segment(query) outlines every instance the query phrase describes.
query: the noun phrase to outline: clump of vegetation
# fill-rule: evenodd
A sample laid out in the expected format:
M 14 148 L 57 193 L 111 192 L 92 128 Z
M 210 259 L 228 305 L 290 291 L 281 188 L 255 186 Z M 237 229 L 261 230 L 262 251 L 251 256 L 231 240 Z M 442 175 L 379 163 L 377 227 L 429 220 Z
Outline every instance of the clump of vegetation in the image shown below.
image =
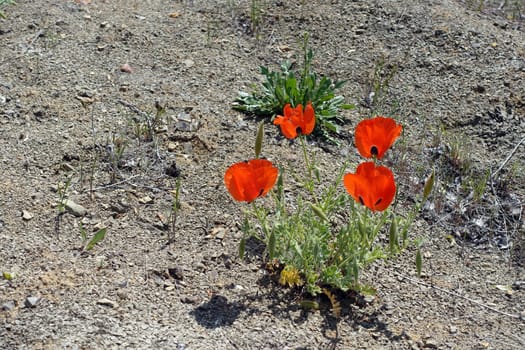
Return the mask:
M 240 92 L 233 105 L 234 109 L 250 114 L 271 119 L 283 111 L 283 106 L 289 104 L 293 107 L 300 105 L 305 106 L 310 102 L 316 112 L 316 125 L 314 133 L 335 142 L 333 135 L 339 135 L 339 125 L 344 124 L 344 119 L 339 113 L 341 109 L 351 109 L 356 107 L 351 104 L 345 104 L 343 95 L 337 95 L 336 91 L 344 85 L 345 81 L 333 81 L 329 78 L 324 76 L 320 77 L 312 68 L 313 52 L 308 46 L 308 37 L 305 36 L 303 47 L 303 65 L 301 69 L 295 70 L 293 64 L 289 61 L 283 62 L 280 67 L 280 71 L 272 71 L 262 65 L 259 72 L 265 77 L 261 87 L 254 86 L 252 92 Z
M 359 279 L 361 272 L 378 259 L 387 259 L 396 255 L 413 242 L 416 246 L 416 268 L 419 275 L 422 267 L 421 241 L 411 239 L 408 233 L 409 227 L 431 192 L 434 181 L 433 175 L 427 181 L 422 195 L 407 216 L 398 215 L 389 209 L 396 195 L 396 186 L 393 172 L 380 162 L 384 154 L 401 134 L 402 127 L 391 118 L 379 117 L 364 120 L 357 125 L 355 132 L 356 145 L 360 154 L 369 160 L 358 164 L 355 173 L 345 173 L 349 164 L 343 161 L 340 170 L 332 179 L 324 179 L 314 158 L 308 153 L 305 137 L 314 130 L 311 124 L 314 115 L 310 105 L 293 108 L 286 104 L 283 115 L 276 118 L 274 124 L 279 125 L 285 137 L 292 139 L 299 138 L 304 169 L 289 169 L 279 168 L 270 161 L 259 157 L 262 149 L 263 122 L 260 125 L 255 144 L 255 159 L 232 164 L 226 171 L 224 181 L 227 189 L 236 201 L 247 202 L 249 206 L 245 207 L 242 228 L 244 234 L 239 247 L 240 256 L 244 256 L 247 238 L 253 237 L 262 242 L 266 248 L 264 257 L 268 264 L 281 267 L 279 282 L 286 286 L 303 288 L 312 295 L 323 293 L 330 297 L 323 286 L 344 291 L 351 290 L 365 294 L 374 294 L 374 288 L 362 284 Z M 302 184 L 294 197 L 285 193 L 285 177 L 290 172 Z M 271 193 L 273 200 L 273 206 L 257 204 L 257 200 Z

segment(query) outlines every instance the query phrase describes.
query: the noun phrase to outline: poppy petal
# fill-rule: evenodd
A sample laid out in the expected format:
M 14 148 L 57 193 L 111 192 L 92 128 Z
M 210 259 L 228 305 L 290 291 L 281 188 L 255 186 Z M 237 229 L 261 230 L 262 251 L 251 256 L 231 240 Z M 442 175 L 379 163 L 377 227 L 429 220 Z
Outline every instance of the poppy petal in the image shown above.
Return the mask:
M 286 138 L 290 139 L 294 139 L 297 135 L 297 126 L 289 119 L 285 117 L 281 116 L 277 116 L 274 120 L 274 125 L 279 125 L 281 130 L 281 131 Z
M 304 109 L 303 114 L 303 124 L 301 128 L 301 130 L 302 134 L 307 135 L 311 134 L 313 131 L 315 127 L 315 114 L 314 109 L 311 103 L 309 102 Z
M 290 104 L 286 104 L 283 110 L 284 116 L 277 116 L 274 120 L 274 125 L 279 125 L 284 136 L 289 139 L 293 139 L 297 137 L 299 132 L 302 134 L 307 135 L 311 133 L 315 126 L 315 113 L 312 104 L 309 102 L 303 110 L 302 104 L 298 104 L 294 109 Z
M 361 121 L 356 127 L 355 132 L 355 142 L 359 152 L 363 157 L 368 158 L 376 157 L 377 159 L 381 159 L 385 153 L 393 144 L 400 135 L 402 130 L 402 126 L 397 124 L 393 119 L 380 116 L 374 118 Z
M 394 177 L 390 169 L 383 166 L 377 166 L 372 162 L 364 162 L 359 165 L 355 174 L 349 173 L 344 175 L 343 182 L 348 193 L 353 197 L 355 201 L 359 202 L 374 211 L 383 211 L 391 204 L 395 196 L 396 189 Z
M 234 164 L 227 169 L 224 176 L 224 182 L 226 187 L 232 196 L 237 201 L 243 201 L 250 202 L 261 196 L 266 195 L 276 182 L 278 173 L 278 169 L 269 161 L 265 159 L 254 159 L 247 161 Z

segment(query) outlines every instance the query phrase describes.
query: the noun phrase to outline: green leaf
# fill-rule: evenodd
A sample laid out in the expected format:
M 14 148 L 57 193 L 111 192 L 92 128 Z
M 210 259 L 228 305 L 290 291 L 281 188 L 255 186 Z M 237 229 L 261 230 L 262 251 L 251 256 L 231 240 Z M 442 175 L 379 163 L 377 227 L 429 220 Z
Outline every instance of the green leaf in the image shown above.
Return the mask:
M 256 138 L 255 147 L 255 158 L 258 159 L 262 148 L 262 143 L 264 132 L 264 123 L 262 122 L 260 122 Z
M 239 246 L 239 255 L 240 259 L 243 259 L 244 257 L 245 252 L 246 240 L 244 236 L 241 239 Z
M 13 274 L 5 271 L 2 274 L 2 275 L 4 279 L 9 281 L 13 280 L 14 276 Z
M 357 291 L 366 296 L 373 296 L 377 295 L 377 290 L 371 286 L 367 285 L 357 285 L 355 289 L 357 289 Z
M 422 257 L 420 249 L 418 249 L 416 255 L 416 266 L 417 276 L 420 277 L 421 277 L 422 265 Z
M 106 230 L 106 228 L 103 228 L 99 230 L 88 243 L 85 248 L 85 250 L 89 250 L 93 249 L 96 244 L 105 238 Z
M 423 202 L 425 202 L 428 198 L 431 192 L 434 185 L 435 173 L 435 171 L 433 171 L 429 178 L 427 180 L 424 187 L 423 196 Z
M 302 308 L 308 310 L 317 310 L 319 309 L 319 305 L 316 301 L 303 299 L 304 300 L 301 300 L 299 304 L 301 307 Z
M 389 245 L 390 251 L 392 254 L 397 252 L 399 247 L 397 221 L 395 217 L 392 220 L 390 227 L 389 234 Z
M 310 204 L 311 208 L 316 216 L 318 216 L 321 220 L 325 222 L 329 222 L 329 219 L 321 208 L 313 204 Z
M 272 229 L 272 231 L 270 235 L 268 243 L 268 247 L 269 259 L 272 261 L 275 255 L 275 251 L 276 239 L 275 233 Z

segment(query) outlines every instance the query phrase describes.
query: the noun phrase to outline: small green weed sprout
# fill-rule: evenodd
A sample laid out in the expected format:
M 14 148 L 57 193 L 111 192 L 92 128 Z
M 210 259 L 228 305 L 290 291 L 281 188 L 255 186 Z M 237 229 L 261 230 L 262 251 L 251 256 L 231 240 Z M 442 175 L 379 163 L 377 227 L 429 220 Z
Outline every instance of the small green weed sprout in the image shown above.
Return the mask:
M 66 208 L 67 197 L 67 193 L 70 187 L 72 179 L 69 176 L 63 184 L 62 182 L 57 185 L 57 192 L 58 198 L 56 203 L 57 205 L 57 214 L 55 217 L 55 232 L 57 237 L 58 237 L 60 230 L 61 219 L 65 212 Z
M 254 33 L 256 39 L 259 40 L 260 36 L 260 32 L 263 22 L 263 17 L 264 11 L 262 7 L 261 0 L 251 0 L 250 9 L 250 20 L 252 33 Z
M 110 183 L 115 183 L 117 179 L 118 171 L 123 155 L 128 143 L 128 141 L 124 136 L 120 136 L 113 134 L 111 136 L 111 141 L 107 142 L 107 146 L 106 149 L 109 162 L 110 170 Z
M 300 104 L 304 106 L 310 101 L 316 112 L 316 122 L 315 133 L 329 140 L 335 142 L 331 135 L 339 135 L 339 125 L 345 122 L 339 114 L 341 109 L 351 109 L 356 107 L 351 104 L 345 104 L 343 96 L 336 95 L 335 91 L 343 86 L 344 81 L 333 81 L 327 77 L 319 77 L 312 69 L 313 52 L 308 46 L 308 37 L 305 36 L 303 47 L 303 67 L 299 70 L 293 70 L 293 65 L 287 60 L 280 65 L 281 71 L 270 71 L 267 67 L 261 66 L 260 71 L 265 80 L 260 88 L 255 87 L 251 93 L 240 92 L 233 104 L 233 108 L 240 111 L 262 117 L 273 118 L 282 112 L 282 107 L 289 103 L 294 107 Z
M 88 238 L 87 233 L 81 222 L 79 224 L 79 229 L 82 241 L 82 248 L 85 252 L 86 251 L 92 250 L 95 246 L 97 244 L 102 241 L 105 237 L 107 228 L 102 228 L 97 231 L 88 241 Z
M 172 202 L 169 220 L 170 226 L 170 230 L 168 234 L 168 244 L 172 243 L 174 239 L 175 235 L 177 221 L 180 208 L 180 193 L 181 181 L 178 177 L 175 188 L 171 193 L 172 197 Z
M 388 93 L 389 86 L 391 81 L 397 72 L 397 65 L 387 63 L 385 57 L 380 57 L 375 64 L 373 72 L 370 75 L 368 91 L 368 96 L 365 97 L 365 103 L 371 110 L 371 116 L 378 114 L 382 114 L 383 106 Z
M 6 18 L 6 17 L 5 13 L 1 10 L 1 8 L 5 6 L 6 5 L 15 4 L 17 3 L 13 0 L 0 0 L 0 13 L 0 18 Z

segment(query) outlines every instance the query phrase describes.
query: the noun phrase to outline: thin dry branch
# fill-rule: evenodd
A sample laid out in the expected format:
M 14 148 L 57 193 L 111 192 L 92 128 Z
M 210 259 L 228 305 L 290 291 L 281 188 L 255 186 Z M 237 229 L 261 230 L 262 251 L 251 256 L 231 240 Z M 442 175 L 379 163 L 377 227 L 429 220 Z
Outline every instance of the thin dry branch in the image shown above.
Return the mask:
M 514 148 L 500 166 L 491 176 L 491 179 L 494 179 L 495 175 L 501 171 L 506 165 L 514 155 L 521 144 L 525 142 L 525 137 L 518 142 Z

